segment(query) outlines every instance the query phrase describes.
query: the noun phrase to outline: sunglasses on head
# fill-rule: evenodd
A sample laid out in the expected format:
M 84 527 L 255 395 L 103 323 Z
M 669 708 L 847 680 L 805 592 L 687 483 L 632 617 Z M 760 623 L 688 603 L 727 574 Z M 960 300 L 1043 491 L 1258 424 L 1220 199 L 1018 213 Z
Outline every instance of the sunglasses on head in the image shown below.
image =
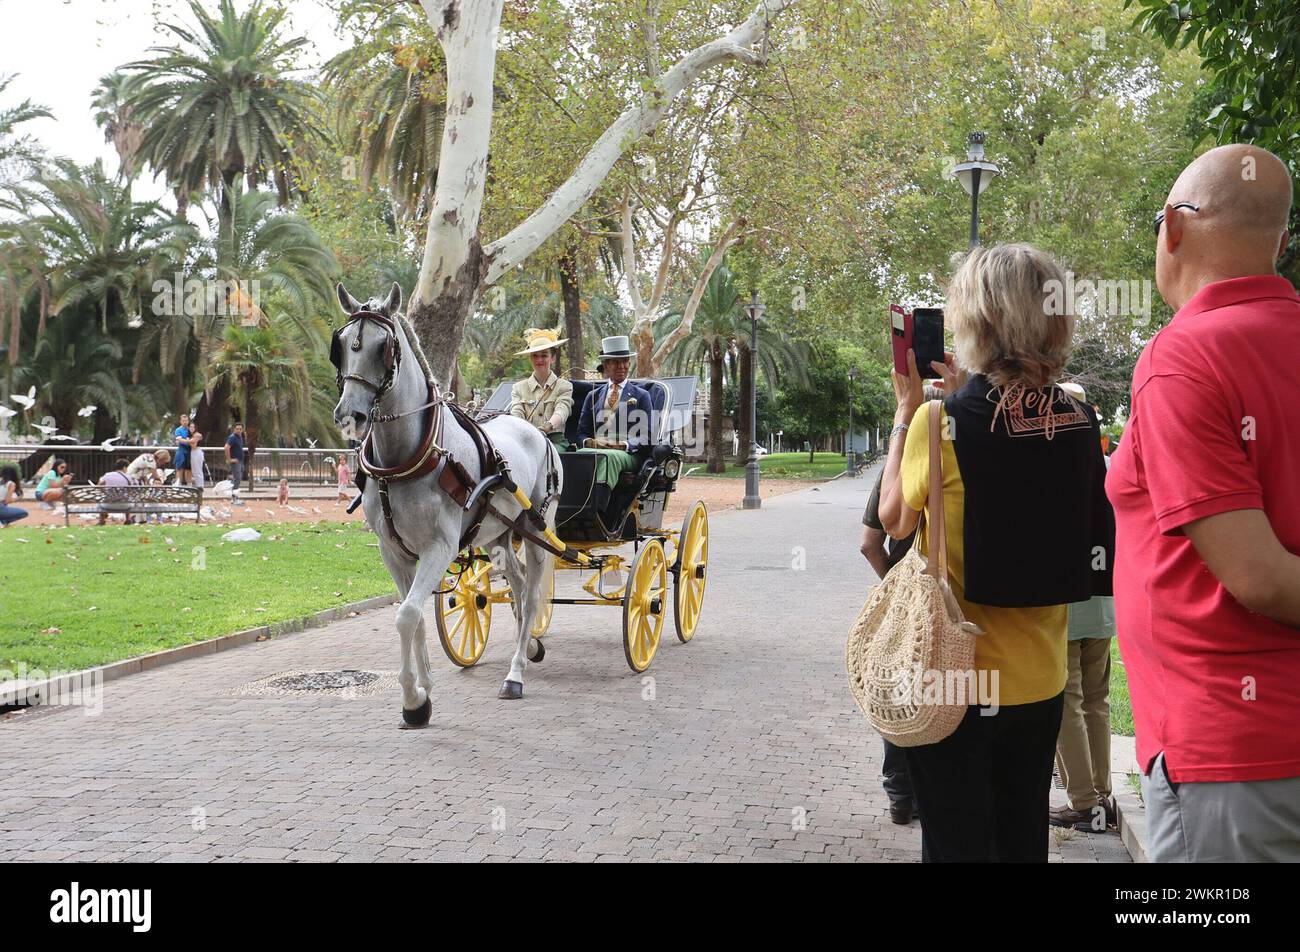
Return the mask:
M 1156 215 L 1154 219 L 1154 234 L 1158 238 L 1161 226 L 1165 218 L 1165 210 L 1162 208 Z M 1178 202 L 1170 206 L 1175 209 L 1187 209 L 1195 212 L 1199 212 L 1199 206 L 1189 202 Z

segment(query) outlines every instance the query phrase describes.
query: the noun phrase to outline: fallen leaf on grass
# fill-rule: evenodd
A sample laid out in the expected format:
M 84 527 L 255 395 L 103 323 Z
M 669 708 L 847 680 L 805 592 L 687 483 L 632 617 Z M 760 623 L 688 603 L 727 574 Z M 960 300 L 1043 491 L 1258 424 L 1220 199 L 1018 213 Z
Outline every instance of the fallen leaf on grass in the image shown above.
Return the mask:
M 48 536 L 46 536 L 44 540 L 46 544 L 52 544 L 52 538 Z
M 88 611 L 95 611 L 97 610 L 97 606 L 89 606 Z
M 138 542 L 142 544 L 148 544 L 152 541 L 150 537 L 146 535 L 142 535 L 138 537 Z
M 55 627 L 50 627 L 41 630 L 41 633 L 46 634 L 57 634 L 62 632 L 62 629 Z

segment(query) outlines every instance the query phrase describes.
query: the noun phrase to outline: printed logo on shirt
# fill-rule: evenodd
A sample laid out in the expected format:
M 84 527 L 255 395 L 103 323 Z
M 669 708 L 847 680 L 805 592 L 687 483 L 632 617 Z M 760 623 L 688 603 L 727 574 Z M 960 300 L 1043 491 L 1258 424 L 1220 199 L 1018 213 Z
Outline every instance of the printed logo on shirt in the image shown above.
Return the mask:
M 1042 437 L 1051 440 L 1057 431 L 1091 427 L 1084 405 L 1055 385 L 1042 388 L 1026 388 L 1019 384 L 1012 384 L 1006 387 L 994 387 L 985 396 L 995 407 L 990 429 L 1000 424 L 1005 435 L 1012 437 Z

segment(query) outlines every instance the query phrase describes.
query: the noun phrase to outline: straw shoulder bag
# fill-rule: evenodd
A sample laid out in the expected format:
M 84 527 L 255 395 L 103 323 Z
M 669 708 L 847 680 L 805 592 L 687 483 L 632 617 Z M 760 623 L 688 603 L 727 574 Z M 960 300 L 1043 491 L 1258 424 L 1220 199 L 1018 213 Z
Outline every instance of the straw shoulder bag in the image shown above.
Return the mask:
M 931 527 L 928 559 L 922 557 L 915 544 L 871 592 L 847 638 L 845 660 L 853 696 L 873 727 L 887 740 L 902 748 L 938 743 L 954 731 L 975 699 L 964 689 L 974 671 L 975 637 L 982 633 L 976 625 L 966 622 L 949 586 L 940 451 L 940 400 L 928 404 L 930 479 L 927 501 Z M 918 537 L 927 514 L 923 511 L 917 529 Z

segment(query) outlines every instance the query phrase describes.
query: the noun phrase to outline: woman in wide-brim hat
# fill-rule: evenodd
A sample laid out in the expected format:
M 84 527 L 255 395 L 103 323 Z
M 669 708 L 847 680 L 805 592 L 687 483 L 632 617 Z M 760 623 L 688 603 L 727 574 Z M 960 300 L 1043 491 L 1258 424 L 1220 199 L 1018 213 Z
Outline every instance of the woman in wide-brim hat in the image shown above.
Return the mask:
M 516 354 L 529 356 L 533 366 L 533 373 L 513 385 L 511 393 L 510 413 L 534 424 L 561 449 L 567 449 L 568 443 L 563 430 L 573 407 L 573 387 L 570 381 L 557 375 L 553 368 L 558 352 L 558 347 L 568 341 L 559 337 L 559 330 L 530 328 L 525 333 L 526 347 Z

